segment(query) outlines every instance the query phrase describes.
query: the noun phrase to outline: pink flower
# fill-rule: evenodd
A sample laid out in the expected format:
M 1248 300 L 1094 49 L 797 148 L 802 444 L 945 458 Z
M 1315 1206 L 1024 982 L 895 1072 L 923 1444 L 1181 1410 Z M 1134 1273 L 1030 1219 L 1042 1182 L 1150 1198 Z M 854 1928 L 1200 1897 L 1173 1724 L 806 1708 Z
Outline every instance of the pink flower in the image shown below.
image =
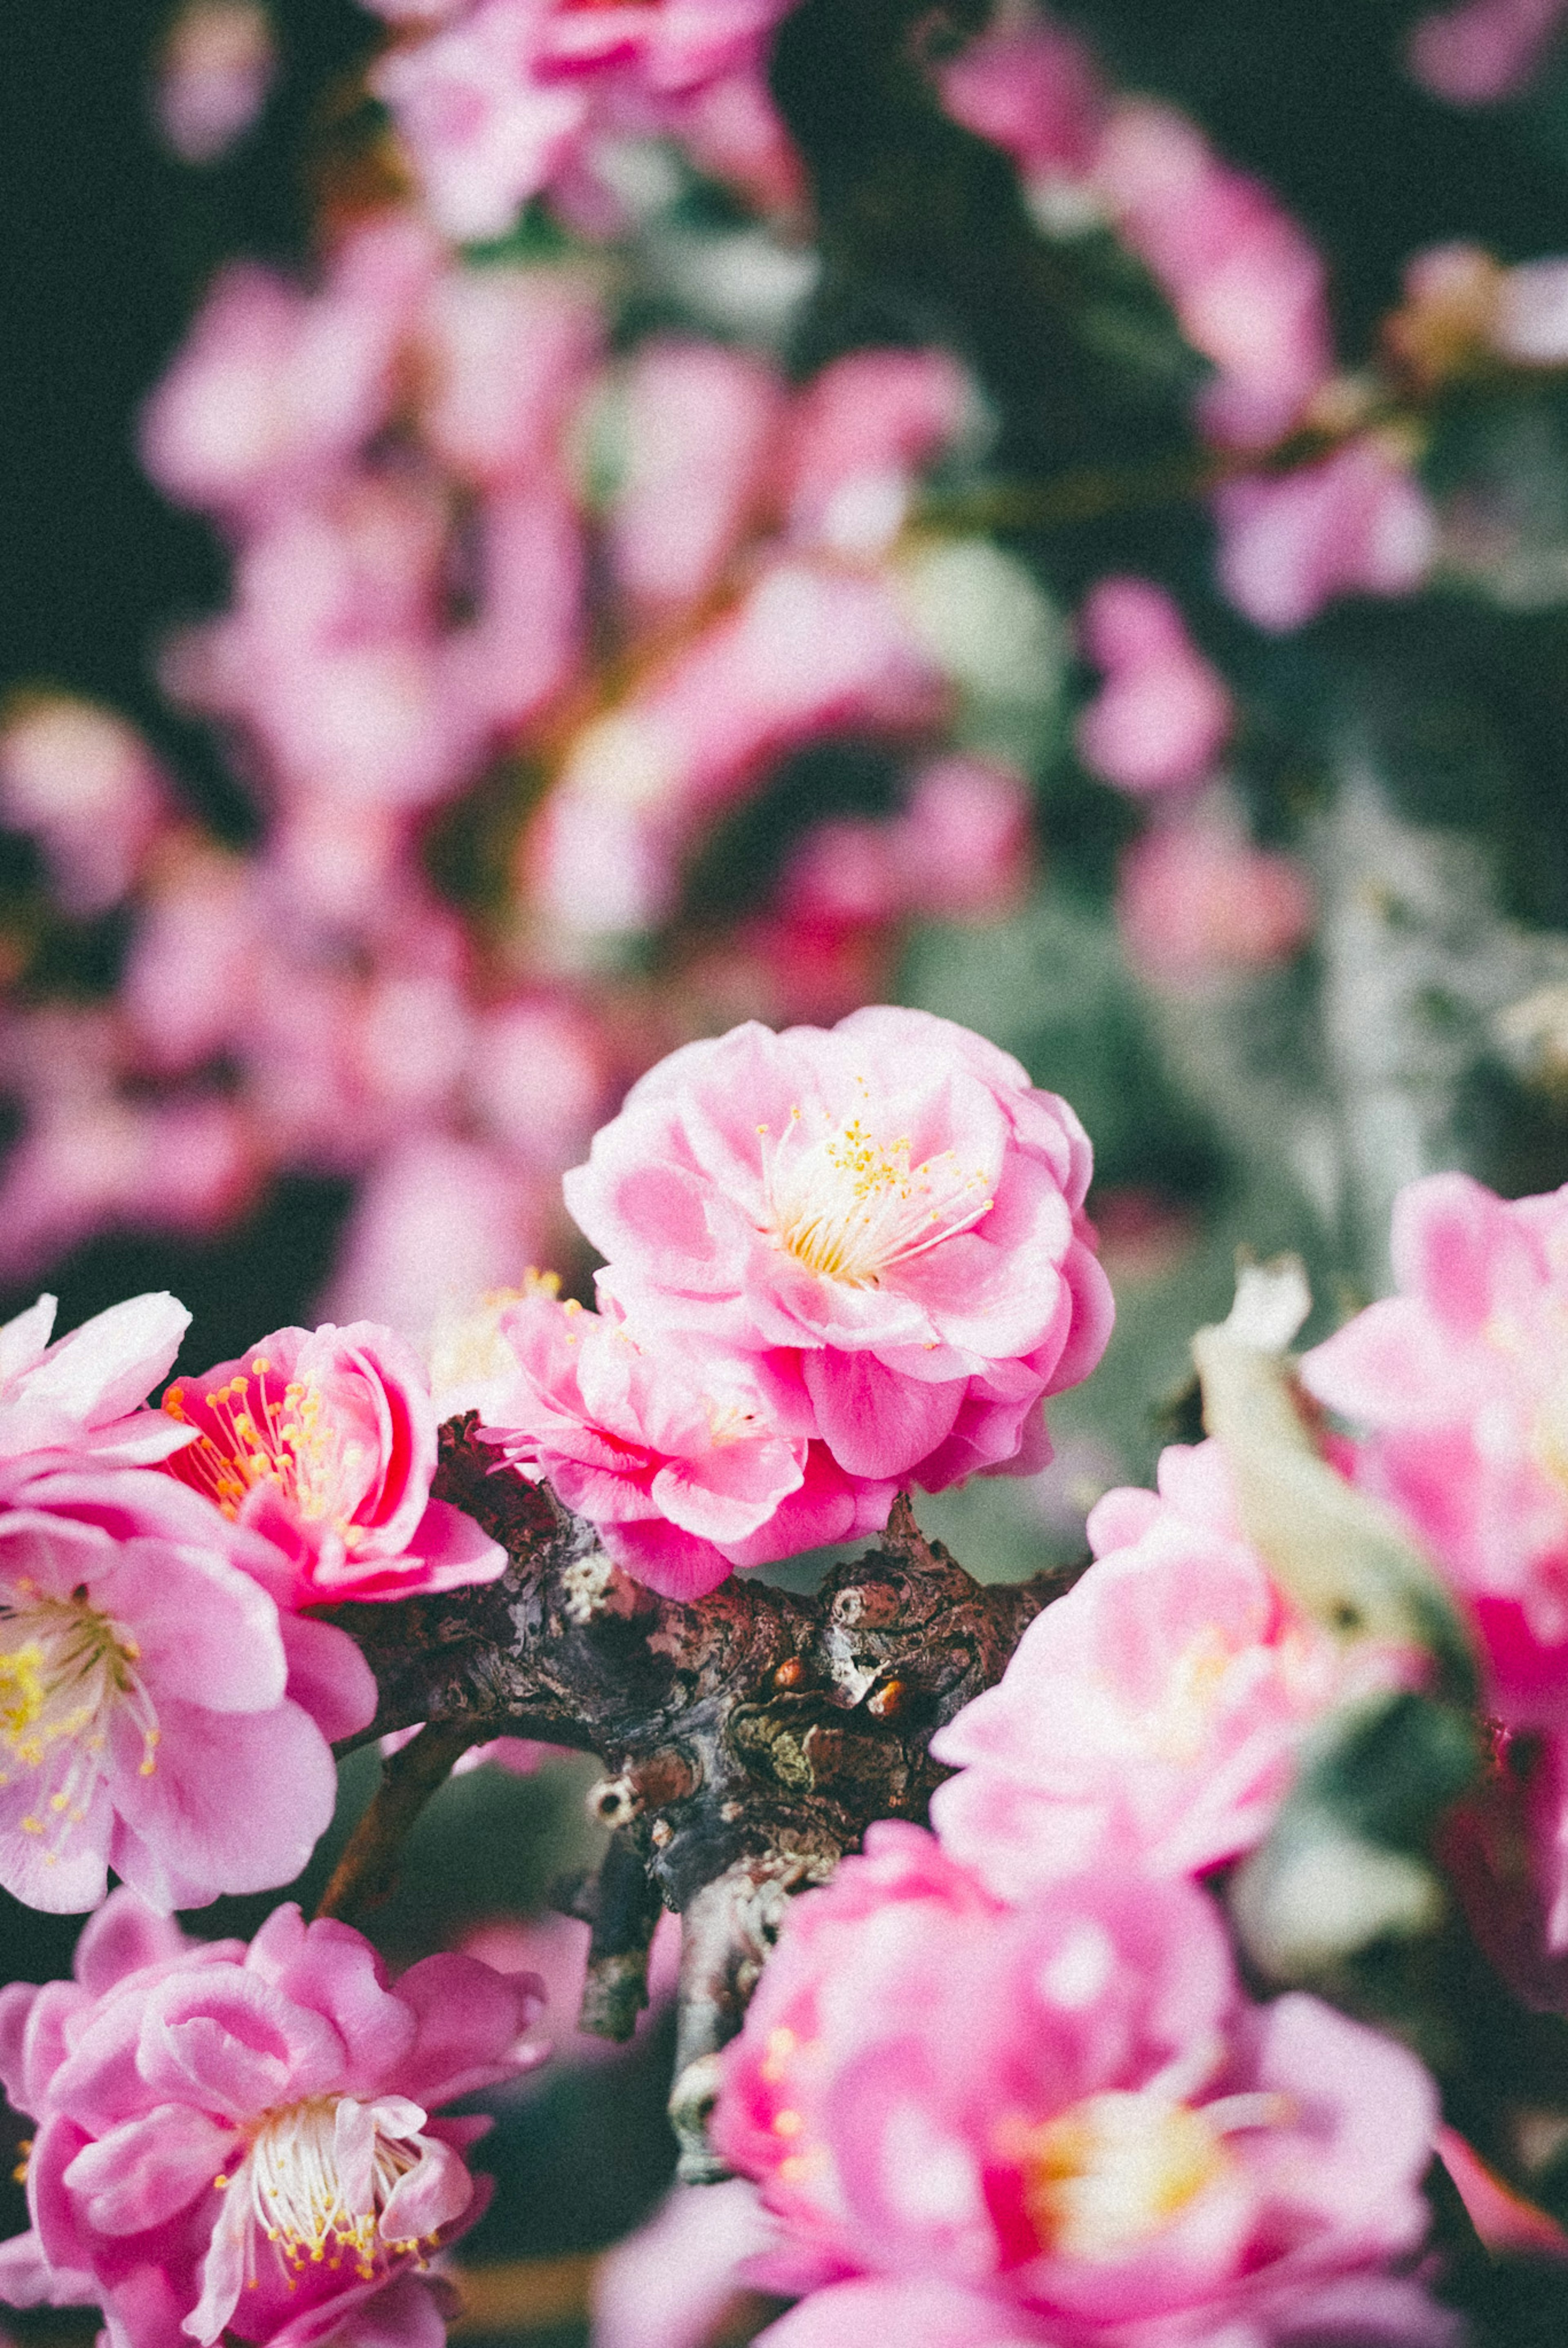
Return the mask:
M 266 1535 L 292 1563 L 292 1584 L 275 1593 L 290 1606 L 358 1599 L 387 1599 L 493 1580 L 505 1569 L 506 1552 L 461 1511 L 429 1496 L 436 1464 L 437 1422 L 426 1375 L 409 1344 L 388 1328 L 364 1321 L 346 1327 L 284 1328 L 261 1340 L 248 1355 L 169 1386 L 162 1408 L 180 1426 L 195 1429 L 196 1438 L 167 1462 L 168 1472 L 216 1503 L 224 1517 Z
M 50 1344 L 57 1300 L 47 1294 L 0 1328 L 0 1474 L 6 1489 L 15 1490 L 19 1474 L 86 1463 L 102 1467 L 146 1466 L 164 1460 L 190 1438 L 145 1406 L 149 1393 L 169 1375 L 191 1314 L 165 1291 L 138 1296 L 111 1307 Z
M 1086 1375 L 1109 1334 L 1112 1303 L 1081 1210 L 1091 1159 L 1086 1136 L 1067 1104 L 1032 1087 L 1020 1064 L 968 1031 L 919 1011 L 871 1007 L 825 1031 L 802 1026 L 776 1035 L 753 1024 L 680 1050 L 642 1078 L 564 1187 L 569 1210 L 610 1261 L 602 1285 L 640 1325 L 690 1329 L 759 1354 L 779 1348 L 797 1357 L 816 1433 L 851 1477 L 916 1478 L 932 1488 L 1032 1454 L 1040 1398 Z
M 108 1866 L 162 1910 L 286 1882 L 300 1871 L 333 1812 L 337 1780 L 327 1740 L 362 1727 L 374 1713 L 375 1689 L 367 1667 L 346 1635 L 322 1623 L 282 1621 L 266 1587 L 283 1563 L 267 1542 L 159 1474 L 124 1469 L 36 1477 L 0 1519 L 0 1881 L 30 1904 L 58 1912 L 88 1908 L 103 1897 Z
M 1511 1725 L 1568 1728 L 1568 1369 L 1563 1308 L 1568 1300 L 1568 1190 L 1507 1202 L 1463 1174 L 1441 1173 L 1409 1184 L 1394 1204 L 1390 1252 L 1399 1293 L 1373 1304 L 1304 1358 L 1301 1375 L 1310 1393 L 1365 1432 L 1355 1451 L 1355 1477 L 1407 1514 L 1428 1550 L 1469 1600 L 1489 1654 L 1492 1705 Z
M 995 2328 L 909 2335 L 998 2343 L 1044 2338 L 1061 2348 L 1316 2335 L 1312 2319 L 1378 2302 L 1388 2261 L 1416 2248 L 1428 2222 L 1420 2185 L 1439 2117 L 1432 2082 L 1407 2051 L 1301 1994 L 1253 2008 L 1238 1993 L 1219 1911 L 1193 1886 L 1098 1866 L 1018 1909 L 999 1909 L 917 1828 L 881 1823 L 825 1890 L 802 1896 L 764 1972 L 740 2037 L 726 2054 L 713 2137 L 731 2163 L 757 2178 L 786 2239 L 762 2273 L 786 2289 L 864 2273 L 989 2298 Z M 843 2285 L 845 2330 L 833 2332 L 833 2288 L 778 2328 L 779 2341 L 852 2339 L 856 2296 Z M 1419 2337 L 1448 2338 L 1451 2319 L 1431 2309 Z
M 420 407 L 423 436 L 440 461 L 464 479 L 487 488 L 531 477 L 560 461 L 560 436 L 600 355 L 605 324 L 590 284 L 561 269 L 497 268 L 446 270 L 431 288 L 421 326 L 422 355 L 431 377 Z
M 1432 94 L 1460 107 L 1488 104 L 1509 97 L 1533 79 L 1559 30 L 1566 12 L 1564 0 L 1463 0 L 1419 18 L 1408 37 L 1407 58 L 1412 76 Z
M 1200 781 L 1211 771 L 1234 726 L 1234 708 L 1224 680 L 1188 637 L 1179 609 L 1162 589 L 1140 579 L 1114 577 L 1101 581 L 1085 602 L 1080 622 L 1084 652 L 1106 674 L 1103 688 L 1079 718 L 1076 744 L 1086 766 L 1120 788 L 1134 793 L 1156 792 Z
M 1532 366 L 1560 366 L 1568 361 L 1568 261 L 1558 256 L 1520 265 L 1501 273 L 1496 279 L 1496 311 L 1491 336 L 1494 347 L 1511 360 Z
M 1211 1443 L 1163 1451 L 1157 1493 L 1125 1488 L 1107 1494 L 1089 1515 L 1088 1535 L 1098 1562 L 1029 1626 L 999 1684 L 973 1699 L 932 1741 L 934 1755 L 960 1770 L 936 1791 L 931 1814 L 945 1848 L 1004 1899 L 1025 1898 L 1113 1849 L 1155 1874 L 1197 1873 L 1237 1856 L 1261 1839 L 1291 1782 L 1300 1742 L 1333 1704 L 1403 1677 L 1399 1658 L 1362 1658 L 1350 1673 L 1337 1643 L 1290 1610 L 1243 1535 L 1224 1455 Z
M 1039 10 L 1013 0 L 995 15 L 989 27 L 935 70 L 944 108 L 958 123 L 1009 154 L 1030 190 L 1081 181 L 1091 166 L 1101 132 L 1105 94 L 1091 55 L 1073 35 Z
M 0 734 L 0 820 L 37 839 L 48 863 L 53 891 L 67 913 L 78 919 L 99 914 L 126 897 L 170 810 L 168 786 L 154 757 L 132 728 L 108 711 L 62 694 L 22 699 Z
M 374 87 L 391 109 L 417 170 L 430 211 L 444 233 L 460 242 L 500 237 L 528 198 L 591 170 L 596 143 L 607 137 L 682 131 L 684 117 L 715 90 L 737 84 L 763 97 L 758 77 L 767 36 L 792 0 L 652 0 L 652 5 L 574 7 L 565 0 L 480 0 L 418 42 L 395 49 L 375 68 Z
M 764 462 L 781 427 L 785 389 L 775 369 L 753 354 L 700 341 L 662 337 L 642 344 L 627 371 L 622 394 L 623 471 L 610 511 L 609 552 L 618 580 L 634 605 L 654 616 L 700 599 L 712 589 L 756 510 L 765 488 Z
M 165 141 L 185 161 L 198 165 L 219 160 L 249 130 L 261 112 L 275 76 L 278 60 L 272 24 L 261 0 L 186 0 L 165 37 L 159 63 L 154 111 Z
M 999 920 L 1018 904 L 1027 886 L 1031 868 L 1031 794 L 1024 778 L 1009 767 L 990 760 L 958 756 L 938 760 L 918 774 L 910 787 L 905 808 L 890 829 L 907 909 L 918 918 L 958 921 Z
M 276 1909 L 251 1942 L 192 1943 L 120 1891 L 94 1921 L 78 1945 L 76 1982 L 0 1992 L 0 2056 L 7 2095 L 40 2123 L 27 2168 L 34 2242 L 53 2270 L 91 2277 L 122 2348 L 169 2348 L 182 2338 L 210 2344 L 223 2336 L 299 2348 L 319 2342 L 428 2348 L 441 2339 L 440 2302 L 419 2278 L 428 2255 L 472 2225 L 487 2198 L 464 2159 L 486 2121 L 431 2119 L 432 2107 L 517 2074 L 538 2055 L 518 2042 L 538 2009 L 537 1984 L 454 1954 L 427 1958 L 389 1986 L 380 1958 L 358 1933 L 335 1921 L 305 1925 L 292 1903 Z
M 1257 476 L 1227 481 L 1215 492 L 1214 508 L 1220 536 L 1218 579 L 1233 603 L 1256 624 L 1272 633 L 1289 633 L 1341 594 L 1403 595 L 1420 584 L 1436 553 L 1436 521 L 1430 500 L 1403 461 L 1380 440 L 1367 437 L 1350 442 L 1321 460 L 1276 476 Z
M 959 438 L 972 413 L 973 393 L 967 372 L 940 349 L 870 349 L 849 354 L 822 370 L 802 394 L 792 413 L 784 469 L 783 503 L 792 536 L 850 555 L 878 554 L 897 532 L 915 478 Z
M 770 2230 L 750 2184 L 733 2178 L 723 2184 L 674 2188 L 643 2227 L 610 2250 L 596 2264 L 593 2285 L 593 2348 L 708 2348 L 744 2290 L 743 2261 L 768 2241 Z
M 1117 918 L 1130 962 L 1152 983 L 1179 991 L 1209 986 L 1227 974 L 1264 969 L 1291 959 L 1309 938 L 1316 924 L 1316 904 L 1308 873 L 1297 860 L 1285 852 L 1257 849 L 1226 811 L 1201 810 L 1151 828 L 1124 855 L 1118 878 Z
M 596 1524 L 607 1551 L 637 1579 L 668 1597 L 694 1598 L 719 1585 L 734 1564 L 759 1564 L 884 1524 L 895 1492 L 892 1483 L 846 1478 L 808 1444 L 809 1406 L 787 1373 L 764 1358 L 653 1328 L 635 1334 L 620 1322 L 557 1303 L 541 1289 L 502 1310 L 498 1326 L 518 1366 L 514 1381 L 487 1403 L 480 1432 L 515 1468 L 548 1479 L 560 1499 Z

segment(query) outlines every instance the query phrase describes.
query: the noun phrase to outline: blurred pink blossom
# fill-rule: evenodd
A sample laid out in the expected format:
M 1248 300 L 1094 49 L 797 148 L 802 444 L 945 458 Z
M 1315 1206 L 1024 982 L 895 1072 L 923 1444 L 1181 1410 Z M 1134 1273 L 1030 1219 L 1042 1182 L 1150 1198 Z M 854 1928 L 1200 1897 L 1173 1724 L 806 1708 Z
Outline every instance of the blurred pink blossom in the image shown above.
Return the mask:
M 1086 766 L 1120 788 L 1136 793 L 1155 792 L 1199 782 L 1210 773 L 1234 726 L 1234 706 L 1223 678 L 1192 643 L 1173 600 L 1152 582 L 1128 576 L 1102 579 L 1087 598 L 1079 619 L 1083 651 L 1106 675 L 1101 691 L 1078 719 L 1076 744 Z
M 1089 1514 L 1087 1532 L 1097 1563 L 1028 1628 L 1000 1682 L 976 1698 L 932 1739 L 935 1756 L 959 1768 L 932 1797 L 932 1818 L 945 1848 L 1005 1900 L 1030 1896 L 1113 1849 L 1154 1874 L 1200 1874 L 1261 1840 L 1291 1782 L 1301 1742 L 1332 1706 L 1408 1676 L 1407 1658 L 1360 1654 L 1349 1669 L 1342 1645 L 1289 1607 L 1242 1533 L 1224 1456 L 1213 1443 L 1166 1448 L 1160 1460 L 1158 1493 L 1124 1488 L 1106 1494 Z
M 1201 809 L 1149 829 L 1123 855 L 1118 880 L 1117 916 L 1125 950 L 1135 969 L 1153 984 L 1179 989 L 1206 986 L 1230 973 L 1262 969 L 1290 959 L 1311 936 L 1316 922 L 1315 898 L 1307 870 L 1288 853 L 1257 849 L 1229 815 Z
M 1441 8 L 1419 19 L 1408 36 L 1406 57 L 1413 77 L 1434 95 L 1460 107 L 1491 104 L 1511 96 L 1534 77 L 1568 13 L 1563 0 L 1460 0 L 1460 5 Z
M 1552 258 L 1519 265 L 1501 273 L 1497 290 L 1497 308 L 1491 334 L 1492 345 L 1505 356 L 1524 365 L 1559 366 L 1568 362 L 1568 259 Z
M 760 356 L 709 343 L 664 337 L 642 345 L 627 370 L 622 395 L 623 469 L 609 513 L 609 552 L 618 581 L 635 606 L 654 615 L 697 602 L 714 587 L 769 487 L 764 465 L 780 432 L 786 396 L 782 377 Z
M 561 432 L 600 353 L 605 325 L 599 304 L 585 281 L 563 268 L 492 267 L 482 270 L 446 269 L 434 283 L 418 328 L 425 379 L 420 407 L 422 433 L 437 459 L 460 477 L 486 488 L 532 478 L 561 464 Z
M 425 1958 L 390 1986 L 379 1956 L 355 1931 L 333 1920 L 306 1925 L 293 1904 L 276 1909 L 251 1941 L 189 1942 L 121 1890 L 82 1936 L 74 1986 L 14 1984 L 0 1995 L 6 2093 L 39 2123 L 27 2170 L 34 2246 L 52 2269 L 92 2277 L 117 2340 L 128 2348 L 163 2348 L 184 2336 L 210 2344 L 225 2334 L 295 2348 L 328 2335 L 346 2348 L 425 2348 L 443 2334 L 441 2284 L 421 2279 L 431 2252 L 472 2225 L 488 2199 L 465 2164 L 485 2119 L 431 2120 L 429 2108 L 518 2075 L 544 2051 L 520 2042 L 538 2006 L 538 1985 L 455 1954 Z
M 1007 0 L 983 32 L 935 69 L 944 108 L 958 123 L 1009 153 L 1031 189 L 1082 182 L 1091 167 L 1102 129 L 1106 95 L 1091 54 L 1076 36 L 1027 0 Z
M 1284 633 L 1305 623 L 1341 594 L 1402 595 L 1421 584 L 1436 552 L 1436 520 L 1430 501 L 1404 460 L 1381 439 L 1369 435 L 1348 443 L 1319 460 L 1275 476 L 1252 476 L 1223 483 L 1214 496 L 1220 541 L 1217 567 L 1220 583 L 1235 606 L 1263 629 Z
M 185 161 L 200 165 L 219 160 L 242 137 L 259 117 L 276 75 L 278 60 L 272 20 L 261 0 L 185 0 L 165 36 L 156 66 L 154 115 L 166 143 Z
M 1378 2314 L 1403 2306 L 1410 2342 L 1450 2340 L 1454 2320 L 1387 2271 L 1421 2240 L 1429 2219 L 1420 2187 L 1440 2116 L 1432 2081 L 1405 2049 L 1298 1993 L 1254 2008 L 1239 1993 L 1219 1912 L 1198 1889 L 1100 1863 L 1034 1902 L 999 1909 L 918 1828 L 881 1822 L 828 1887 L 796 1902 L 724 2065 L 713 2137 L 731 2164 L 758 2179 L 784 2239 L 753 2271 L 789 2290 L 825 2286 L 766 2336 L 777 2343 L 864 2339 L 857 2318 L 879 2303 L 840 2279 L 858 2272 L 889 2279 L 882 2310 L 918 2322 L 921 2285 L 972 2299 L 972 2328 L 910 2333 L 916 2339 L 1147 2348 L 1176 2339 L 1385 2338 Z
M 123 899 L 139 876 L 146 856 L 170 815 L 169 784 L 152 753 L 127 722 L 89 702 L 65 695 L 41 695 L 19 699 L 0 726 L 0 823 L 35 836 L 45 854 L 55 897 L 67 913 L 78 918 L 97 915 Z
M 770 2242 L 773 2230 L 758 2205 L 755 2188 L 746 2180 L 733 2178 L 715 2186 L 675 2187 L 647 2223 L 600 2258 L 594 2271 L 592 2348 L 708 2348 L 743 2289 L 744 2262 Z

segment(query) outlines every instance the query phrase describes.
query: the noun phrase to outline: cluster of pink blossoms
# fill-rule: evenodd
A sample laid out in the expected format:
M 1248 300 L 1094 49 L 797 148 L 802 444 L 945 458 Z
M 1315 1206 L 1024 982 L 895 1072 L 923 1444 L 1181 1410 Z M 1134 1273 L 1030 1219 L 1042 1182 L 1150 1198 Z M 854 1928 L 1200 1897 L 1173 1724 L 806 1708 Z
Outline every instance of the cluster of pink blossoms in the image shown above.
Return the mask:
M 0 2079 L 14 2107 L 37 2122 L 26 2168 L 32 2230 L 0 2246 L 0 2289 L 14 2303 L 102 2304 L 109 2348 L 158 2348 L 233 2340 L 287 2348 L 441 2348 L 450 2296 L 428 2263 L 480 2216 L 489 2195 L 464 2157 L 489 2123 L 482 2117 L 432 2118 L 433 2108 L 526 2070 L 544 2051 L 522 2040 L 538 2008 L 538 1983 L 453 1953 L 425 1958 L 389 1985 L 378 1955 L 355 1931 L 333 1921 L 304 1924 L 295 1905 L 280 1906 L 251 1941 L 197 1942 L 121 1889 L 92 1918 L 77 1944 L 74 1981 L 0 1990 Z
M 337 1781 L 330 1741 L 364 1730 L 376 1708 L 374 1679 L 351 1637 L 299 1609 L 325 1600 L 379 1599 L 495 1577 L 505 1553 L 457 1511 L 430 1498 L 437 1427 L 427 1380 L 407 1345 L 376 1327 L 279 1332 L 242 1361 L 170 1386 L 159 1411 L 145 1397 L 167 1375 L 190 1317 L 171 1298 L 154 1294 L 120 1304 L 50 1344 L 54 1301 L 46 1296 L 0 1333 L 0 1883 L 36 1908 L 83 1910 L 103 1899 L 109 1868 L 159 1911 L 291 1881 L 333 1817 Z
M 730 1572 L 881 1527 L 901 1484 L 939 1489 L 979 1471 L 1038 1468 L 1048 1455 L 1040 1400 L 1089 1373 L 1108 1337 L 1112 1306 L 1082 1209 L 1091 1163 L 1087 1139 L 1068 1104 L 1031 1086 L 1020 1064 L 971 1033 L 920 1012 L 877 1007 L 856 1013 L 833 1030 L 739 1028 L 716 1041 L 685 1045 L 641 1080 L 565 1187 L 571 1212 L 604 1256 L 598 1315 L 537 1292 L 507 1308 L 498 1324 L 511 1364 L 475 1395 L 486 1439 L 600 1526 L 607 1547 L 636 1577 L 673 1597 L 699 1596 Z

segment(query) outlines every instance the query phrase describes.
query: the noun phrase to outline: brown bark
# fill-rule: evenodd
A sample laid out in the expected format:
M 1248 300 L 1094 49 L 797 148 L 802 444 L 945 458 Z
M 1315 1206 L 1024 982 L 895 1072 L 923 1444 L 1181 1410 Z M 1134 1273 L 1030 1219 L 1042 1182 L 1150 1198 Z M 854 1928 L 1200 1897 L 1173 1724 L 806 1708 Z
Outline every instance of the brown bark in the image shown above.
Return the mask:
M 560 1507 L 547 1488 L 501 1470 L 464 1419 L 444 1426 L 436 1495 L 462 1508 L 507 1549 L 512 1562 L 495 1583 L 427 1598 L 336 1611 L 375 1670 L 383 1701 L 368 1737 L 425 1721 L 426 1732 L 394 1758 L 327 1894 L 328 1912 L 346 1913 L 386 1894 L 403 1833 L 463 1747 L 507 1733 L 598 1752 L 607 1770 L 592 1798 L 614 1839 L 586 1912 L 595 1927 L 584 2019 L 610 2036 L 629 2035 L 645 1995 L 645 1959 L 659 1900 L 682 1912 L 685 1925 L 673 2116 L 688 2176 L 716 2174 L 703 2132 L 718 2050 L 733 2033 L 792 1892 L 824 1879 L 875 1818 L 920 1818 L 942 1771 L 927 1751 L 931 1732 L 1000 1674 L 1025 1625 L 1072 1577 L 1046 1573 L 1023 1585 L 981 1586 L 920 1532 L 903 1498 L 878 1545 L 802 1598 L 738 1575 L 699 1602 L 665 1601 L 628 1579 L 601 1551 L 592 1528 Z

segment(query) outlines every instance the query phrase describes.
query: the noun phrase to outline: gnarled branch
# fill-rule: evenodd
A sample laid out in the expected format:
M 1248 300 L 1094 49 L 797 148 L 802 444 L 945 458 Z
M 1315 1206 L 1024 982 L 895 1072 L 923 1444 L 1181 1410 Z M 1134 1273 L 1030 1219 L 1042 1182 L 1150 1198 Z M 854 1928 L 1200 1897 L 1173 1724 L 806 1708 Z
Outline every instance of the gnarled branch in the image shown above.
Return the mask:
M 941 1772 L 927 1750 L 931 1732 L 1000 1674 L 1027 1622 L 1072 1578 L 1059 1571 L 1020 1585 L 981 1586 L 919 1529 L 902 1498 L 879 1544 L 803 1598 L 739 1576 L 692 1604 L 662 1599 L 631 1581 L 601 1550 L 592 1528 L 560 1507 L 547 1488 L 496 1466 L 467 1417 L 444 1426 L 436 1495 L 463 1509 L 508 1550 L 509 1567 L 493 1584 L 390 1604 L 336 1611 L 374 1669 L 383 1701 L 368 1736 L 426 1722 L 425 1735 L 397 1755 L 331 1887 L 333 1912 L 347 1911 L 384 1891 L 395 1842 L 443 1773 L 443 1755 L 505 1733 L 598 1752 L 608 1771 L 592 1798 L 615 1837 L 600 1893 L 586 2021 L 618 2036 L 634 2021 L 655 1907 L 637 1891 L 635 1871 L 684 1921 L 677 2079 L 671 2106 L 690 2176 L 714 2174 L 703 2133 L 717 2050 L 734 2031 L 791 1891 L 823 1879 L 877 1818 L 920 1818 Z

